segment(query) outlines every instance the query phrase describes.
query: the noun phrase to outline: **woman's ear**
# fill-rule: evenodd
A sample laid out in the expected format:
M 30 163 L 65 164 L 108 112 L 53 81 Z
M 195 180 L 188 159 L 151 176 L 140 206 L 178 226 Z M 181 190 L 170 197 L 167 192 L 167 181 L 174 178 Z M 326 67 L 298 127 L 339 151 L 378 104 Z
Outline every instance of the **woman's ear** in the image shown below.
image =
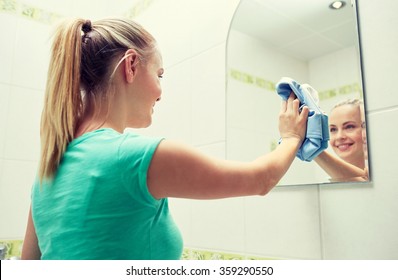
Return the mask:
M 125 61 L 124 66 L 126 80 L 128 83 L 132 83 L 137 73 L 138 57 L 138 55 L 136 51 L 132 49 L 129 49 L 125 54 Z

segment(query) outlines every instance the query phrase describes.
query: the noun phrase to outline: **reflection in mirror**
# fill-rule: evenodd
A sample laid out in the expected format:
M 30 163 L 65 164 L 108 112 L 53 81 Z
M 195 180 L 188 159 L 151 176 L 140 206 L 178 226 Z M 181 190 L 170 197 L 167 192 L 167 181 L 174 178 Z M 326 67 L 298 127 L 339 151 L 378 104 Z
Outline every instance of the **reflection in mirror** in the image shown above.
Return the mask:
M 275 90 L 276 83 L 283 77 L 290 77 L 299 82 L 309 84 L 318 91 L 319 106 L 329 117 L 329 127 L 330 139 L 328 149 L 311 162 L 306 162 L 296 158 L 288 172 L 278 185 L 320 184 L 335 181 L 368 181 L 365 108 L 363 98 L 357 25 L 355 4 L 349 2 L 338 10 L 330 8 L 331 0 L 241 0 L 231 24 L 227 45 L 227 135 L 226 151 L 228 159 L 248 161 L 274 149 L 279 142 L 278 117 L 281 100 Z

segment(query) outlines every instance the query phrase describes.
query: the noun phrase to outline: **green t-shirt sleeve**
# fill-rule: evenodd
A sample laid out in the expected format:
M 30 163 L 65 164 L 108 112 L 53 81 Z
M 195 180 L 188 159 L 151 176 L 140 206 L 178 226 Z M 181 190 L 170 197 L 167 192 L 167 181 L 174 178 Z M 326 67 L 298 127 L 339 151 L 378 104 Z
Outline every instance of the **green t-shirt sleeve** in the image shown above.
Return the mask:
M 151 195 L 148 189 L 147 180 L 147 175 L 150 164 L 154 154 L 159 144 L 164 139 L 162 138 L 147 137 L 131 133 L 124 133 L 126 134 L 120 145 L 118 154 L 119 154 L 120 171 L 123 178 L 123 182 L 127 191 L 135 201 L 152 205 L 159 201 Z

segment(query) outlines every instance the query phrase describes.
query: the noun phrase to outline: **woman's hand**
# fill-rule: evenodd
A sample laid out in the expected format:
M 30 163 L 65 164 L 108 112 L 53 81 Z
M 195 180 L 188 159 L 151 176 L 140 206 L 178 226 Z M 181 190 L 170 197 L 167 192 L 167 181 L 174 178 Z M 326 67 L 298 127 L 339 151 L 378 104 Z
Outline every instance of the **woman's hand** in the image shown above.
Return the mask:
M 299 106 L 300 102 L 292 92 L 287 101 L 282 101 L 281 111 L 279 115 L 279 131 L 282 139 L 290 138 L 294 138 L 298 139 L 300 143 L 305 139 L 307 121 L 309 110 L 307 106 L 303 106 L 301 113 L 299 110 Z

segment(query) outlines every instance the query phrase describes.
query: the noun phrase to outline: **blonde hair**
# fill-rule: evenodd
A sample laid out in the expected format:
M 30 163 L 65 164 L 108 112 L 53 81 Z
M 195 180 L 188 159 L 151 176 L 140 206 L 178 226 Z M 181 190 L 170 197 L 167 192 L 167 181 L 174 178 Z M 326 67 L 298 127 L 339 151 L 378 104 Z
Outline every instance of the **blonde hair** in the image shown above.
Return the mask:
M 97 104 L 97 101 L 106 100 L 110 97 L 105 94 L 109 92 L 113 76 L 115 62 L 122 57 L 128 49 L 134 49 L 143 61 L 154 52 L 156 41 L 142 26 L 130 20 L 114 19 L 108 19 L 92 22 L 81 19 L 65 20 L 55 31 L 47 79 L 44 106 L 41 119 L 41 154 L 39 172 L 39 179 L 50 179 L 54 177 L 68 144 L 73 140 L 80 121 L 88 106 Z
M 349 99 L 343 100 L 335 104 L 331 110 L 332 111 L 336 108 L 344 105 L 348 105 L 359 106 L 360 108 L 364 106 L 363 100 L 356 98 L 351 98 L 353 99 Z

